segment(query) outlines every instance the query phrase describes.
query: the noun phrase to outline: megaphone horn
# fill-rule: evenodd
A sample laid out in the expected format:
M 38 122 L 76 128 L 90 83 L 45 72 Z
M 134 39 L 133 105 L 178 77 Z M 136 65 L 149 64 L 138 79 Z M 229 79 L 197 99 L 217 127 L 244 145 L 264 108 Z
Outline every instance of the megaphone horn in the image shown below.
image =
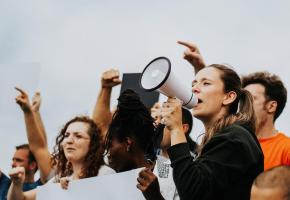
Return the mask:
M 146 91 L 152 91 L 157 90 L 161 93 L 168 97 L 176 97 L 182 101 L 184 106 L 190 109 L 197 104 L 197 99 L 193 93 L 189 84 L 186 86 L 181 83 L 171 72 L 171 63 L 169 59 L 165 57 L 159 57 L 152 60 L 144 69 L 141 76 L 140 83 L 141 87 Z

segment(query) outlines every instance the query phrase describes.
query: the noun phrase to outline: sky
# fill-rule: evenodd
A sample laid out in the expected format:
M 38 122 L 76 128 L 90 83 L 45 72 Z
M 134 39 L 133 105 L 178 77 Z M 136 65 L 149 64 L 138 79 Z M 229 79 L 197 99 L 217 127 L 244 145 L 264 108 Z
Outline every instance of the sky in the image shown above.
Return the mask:
M 123 73 L 140 72 L 154 57 L 165 56 L 171 60 L 174 74 L 182 79 L 186 84 L 190 84 L 193 77 L 193 69 L 182 57 L 184 48 L 176 43 L 177 39 L 197 43 L 207 64 L 220 63 L 230 64 L 239 74 L 245 74 L 257 71 L 268 71 L 279 75 L 289 89 L 290 43 L 290 2 L 286 0 L 258 0 L 252 1 L 248 0 L 190 1 L 153 0 L 141 1 L 125 0 L 121 1 L 100 1 L 86 0 L 80 1 L 62 0 L 25 0 L 0 0 L 0 118 L 0 169 L 6 173 L 9 171 L 15 145 L 27 142 L 23 116 L 22 112 L 15 102 L 15 98 L 18 94 L 14 89 L 14 85 L 23 88 L 32 97 L 35 91 L 40 90 L 42 98 L 41 112 L 46 129 L 50 150 L 53 146 L 56 136 L 63 125 L 70 119 L 76 115 L 91 115 L 100 85 L 100 77 L 102 72 L 110 68 L 117 68 Z M 290 116 L 290 109 L 287 104 L 284 112 L 277 121 L 276 127 L 290 136 L 290 129 L 288 120 Z M 195 140 L 202 131 L 202 126 L 198 120 L 194 120 L 195 126 L 191 134 Z M 116 100 L 120 90 L 119 86 L 113 90 L 112 101 L 112 106 L 116 105 Z

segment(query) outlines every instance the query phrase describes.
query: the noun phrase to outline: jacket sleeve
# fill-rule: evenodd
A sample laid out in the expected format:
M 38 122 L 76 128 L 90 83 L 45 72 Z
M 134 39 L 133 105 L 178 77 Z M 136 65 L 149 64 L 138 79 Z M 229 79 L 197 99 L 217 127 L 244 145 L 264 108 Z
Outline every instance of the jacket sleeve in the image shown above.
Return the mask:
M 190 154 L 189 148 L 186 142 L 172 146 L 167 150 L 172 164 L 174 181 L 181 199 L 209 199 L 214 197 L 210 196 L 222 191 L 225 191 L 225 188 L 229 188 L 229 184 L 234 184 L 246 171 L 251 163 L 256 159 L 255 154 L 251 154 L 251 149 L 243 140 L 238 137 L 239 133 L 231 134 L 232 130 L 228 128 L 229 134 L 221 134 L 213 137 L 209 143 L 205 145 L 200 157 L 199 157 L 194 161 Z M 240 133 L 244 135 L 248 133 Z

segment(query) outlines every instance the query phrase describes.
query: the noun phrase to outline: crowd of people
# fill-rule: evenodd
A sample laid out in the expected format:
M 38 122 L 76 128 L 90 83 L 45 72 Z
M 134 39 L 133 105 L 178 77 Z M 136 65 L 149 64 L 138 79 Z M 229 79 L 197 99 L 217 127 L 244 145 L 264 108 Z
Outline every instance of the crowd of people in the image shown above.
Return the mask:
M 117 108 L 111 111 L 110 106 L 112 88 L 122 83 L 119 71 L 114 69 L 109 69 L 102 74 L 101 81 L 101 86 L 93 112 L 92 116 L 76 116 L 65 124 L 57 135 L 53 153 L 49 152 L 45 128 L 39 111 L 41 103 L 40 93 L 36 93 L 30 103 L 28 94 L 22 88 L 15 88 L 20 93 L 16 98 L 16 102 L 23 111 L 28 144 L 18 145 L 12 160 L 12 168 L 8 176 L 0 171 L 0 198 L 12 200 L 31 200 L 36 199 L 37 192 L 36 187 L 46 184 L 60 183 L 62 189 L 68 189 L 71 181 L 92 177 L 123 172 L 134 169 L 141 168 L 136 180 L 136 186 L 146 199 L 156 200 L 161 199 L 198 199 L 202 200 L 213 199 L 239 199 L 243 200 L 250 199 L 256 200 L 263 199 L 290 199 L 290 138 L 275 127 L 275 122 L 282 112 L 287 101 L 287 91 L 282 81 L 277 75 L 267 72 L 256 72 L 241 77 L 231 67 L 219 64 L 206 65 L 197 46 L 188 42 L 178 41 L 179 44 L 185 46 L 184 58 L 194 67 L 192 90 L 198 100 L 191 112 L 187 109 L 182 107 L 182 102 L 175 97 L 169 97 L 164 103 L 156 102 L 152 108 L 147 108 L 134 90 L 128 89 L 121 93 L 118 99 Z M 194 130 L 193 117 L 201 121 L 205 130 L 200 143 L 193 141 L 189 134 Z M 35 174 L 38 169 L 41 177 L 35 181 Z

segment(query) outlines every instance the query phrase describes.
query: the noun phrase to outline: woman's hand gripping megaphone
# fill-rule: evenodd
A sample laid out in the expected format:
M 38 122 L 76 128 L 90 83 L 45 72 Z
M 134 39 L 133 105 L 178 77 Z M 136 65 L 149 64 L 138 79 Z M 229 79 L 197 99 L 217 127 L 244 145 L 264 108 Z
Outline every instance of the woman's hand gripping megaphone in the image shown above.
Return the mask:
M 165 125 L 170 131 L 179 129 L 178 130 L 182 129 L 182 101 L 180 100 L 175 97 L 169 97 L 166 102 L 163 103 L 161 111 L 161 123 Z

